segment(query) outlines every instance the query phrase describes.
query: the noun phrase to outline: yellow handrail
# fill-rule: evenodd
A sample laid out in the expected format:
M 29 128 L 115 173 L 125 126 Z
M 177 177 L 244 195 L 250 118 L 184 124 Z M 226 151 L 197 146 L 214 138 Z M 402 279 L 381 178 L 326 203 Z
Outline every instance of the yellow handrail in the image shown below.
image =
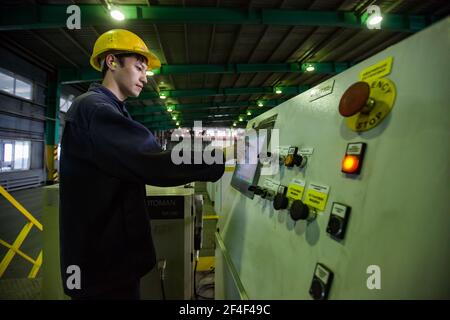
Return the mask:
M 0 194 L 1 194 L 15 207 L 33 224 L 41 231 L 43 231 L 43 227 L 41 223 L 29 212 L 19 203 L 1 186 L 0 187 Z
M 9 249 L 3 259 L 0 263 L 0 278 L 1 278 L 12 260 L 15 254 L 19 255 L 28 261 L 33 264 L 33 266 L 27 278 L 35 278 L 42 264 L 42 259 L 43 253 L 41 249 L 37 259 L 34 260 L 20 250 L 20 247 L 29 233 L 32 227 L 35 226 L 41 231 L 43 231 L 43 227 L 41 223 L 28 211 L 19 203 L 0 185 L 0 193 L 16 208 L 26 217 L 29 222 L 25 225 L 21 231 L 12 245 L 8 244 L 5 240 L 0 239 L 0 244 L 8 248 Z

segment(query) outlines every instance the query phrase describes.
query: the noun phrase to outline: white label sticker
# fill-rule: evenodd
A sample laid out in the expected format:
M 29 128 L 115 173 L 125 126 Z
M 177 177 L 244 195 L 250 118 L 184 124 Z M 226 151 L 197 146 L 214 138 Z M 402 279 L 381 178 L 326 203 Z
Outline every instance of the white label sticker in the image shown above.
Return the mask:
M 343 205 L 337 203 L 333 203 L 332 211 L 331 213 L 338 216 L 342 218 L 345 218 L 346 213 L 347 209 L 347 207 Z
M 350 143 L 347 148 L 347 154 L 352 155 L 360 155 L 361 153 L 363 144 L 361 143 Z
M 329 276 L 329 272 L 320 265 L 318 263 L 316 269 L 315 273 L 316 277 L 317 277 L 323 282 L 326 284 L 328 282 Z
M 269 178 L 266 178 L 263 184 L 264 187 L 275 192 L 279 191 L 278 190 L 279 185 L 280 185 L 279 181 L 276 181 Z
M 321 193 L 328 194 L 329 192 L 330 187 L 329 186 L 321 185 L 314 184 L 310 183 L 309 188 L 310 189 L 314 190 Z
M 314 148 L 301 148 L 299 152 L 302 155 L 312 155 L 313 153 Z
M 279 155 L 282 156 L 286 156 L 288 153 L 290 146 L 280 146 L 279 149 Z
M 331 80 L 333 81 L 326 82 L 312 89 L 310 93 L 310 102 L 318 99 L 332 93 L 333 92 L 334 84 L 335 80 Z
M 291 184 L 294 184 L 299 186 L 304 187 L 306 183 L 305 181 L 299 178 L 294 178 L 291 182 Z

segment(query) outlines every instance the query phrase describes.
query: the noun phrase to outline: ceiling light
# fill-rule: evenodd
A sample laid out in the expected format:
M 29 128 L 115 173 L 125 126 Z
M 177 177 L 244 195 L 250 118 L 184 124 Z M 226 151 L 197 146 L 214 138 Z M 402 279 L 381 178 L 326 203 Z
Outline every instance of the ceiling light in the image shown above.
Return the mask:
M 171 106 L 170 105 L 167 109 L 167 111 L 170 112 L 168 113 L 173 112 L 173 107 Z
M 175 115 L 173 115 L 172 118 L 172 120 L 177 120 L 177 116 Z
M 263 107 L 263 103 L 262 102 L 258 102 L 258 107 Z
M 112 18 L 119 21 L 123 21 L 125 18 L 124 14 L 118 9 L 116 8 L 114 8 L 110 10 L 110 14 Z
M 243 117 L 241 115 L 238 120 L 241 122 L 244 121 Z
M 280 89 L 276 89 L 275 93 L 277 94 L 281 94 L 282 92 L 282 90 Z
M 382 15 L 374 14 L 370 16 L 368 20 L 368 24 L 371 25 L 376 25 L 382 21 L 383 19 Z
M 306 69 L 307 72 L 311 72 L 315 70 L 315 67 L 314 66 L 310 64 L 310 65 L 307 66 Z
M 248 110 L 247 113 L 248 116 L 252 116 L 250 115 L 252 114 L 250 110 Z
M 236 126 L 238 124 L 235 122 L 233 122 L 233 126 Z
M 165 93 L 160 93 L 160 97 L 159 95 L 160 99 L 166 99 L 167 97 Z
M 178 126 L 181 124 L 177 121 L 176 124 Z M 180 130 L 180 127 L 179 128 Z
M 154 74 L 154 72 L 150 70 L 148 70 L 147 72 L 146 70 L 146 75 L 149 76 L 153 76 Z

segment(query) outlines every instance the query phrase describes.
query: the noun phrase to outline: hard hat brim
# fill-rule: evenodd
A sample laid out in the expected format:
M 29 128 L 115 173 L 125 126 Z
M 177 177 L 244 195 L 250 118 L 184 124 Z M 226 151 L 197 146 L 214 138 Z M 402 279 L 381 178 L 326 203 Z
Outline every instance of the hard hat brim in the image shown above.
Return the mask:
M 161 67 L 161 63 L 157 56 L 152 53 L 153 52 L 136 50 L 131 51 L 128 49 L 126 49 L 124 47 L 123 52 L 127 52 L 134 53 L 144 56 L 147 60 L 147 70 L 152 70 Z M 92 56 L 90 60 L 90 63 L 92 67 L 98 71 L 102 72 L 100 62 L 98 58 L 106 53 L 111 50 L 108 49 L 98 53 L 96 56 Z M 114 49 L 114 51 L 122 51 L 120 48 L 116 48 L 118 49 Z

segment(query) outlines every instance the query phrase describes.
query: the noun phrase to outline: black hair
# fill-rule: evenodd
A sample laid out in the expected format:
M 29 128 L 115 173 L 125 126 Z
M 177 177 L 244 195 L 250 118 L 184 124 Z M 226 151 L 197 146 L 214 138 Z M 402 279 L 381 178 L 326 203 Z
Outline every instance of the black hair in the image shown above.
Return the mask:
M 124 63 L 124 58 L 129 57 L 135 57 L 138 61 L 146 63 L 148 63 L 147 58 L 144 56 L 136 53 L 130 52 L 132 53 L 120 53 L 116 54 L 112 53 L 117 59 L 121 67 L 123 67 Z M 102 68 L 102 77 L 104 78 L 109 68 L 106 62 L 107 61 L 105 61 Z

